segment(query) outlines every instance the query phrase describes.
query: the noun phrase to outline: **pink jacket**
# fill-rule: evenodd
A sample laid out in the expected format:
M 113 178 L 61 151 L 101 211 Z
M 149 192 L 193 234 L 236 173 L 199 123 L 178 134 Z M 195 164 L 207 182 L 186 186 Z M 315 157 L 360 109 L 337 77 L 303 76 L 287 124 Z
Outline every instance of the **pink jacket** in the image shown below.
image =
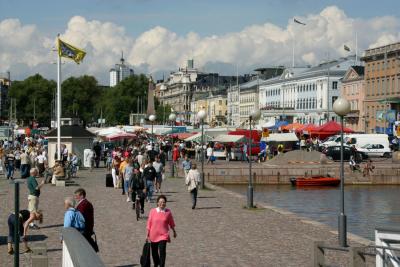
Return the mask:
M 175 223 L 171 212 L 167 207 L 163 212 L 158 208 L 151 209 L 147 223 L 147 227 L 148 237 L 151 242 L 157 242 L 166 240 L 166 241 L 170 242 L 169 229 L 175 227 Z

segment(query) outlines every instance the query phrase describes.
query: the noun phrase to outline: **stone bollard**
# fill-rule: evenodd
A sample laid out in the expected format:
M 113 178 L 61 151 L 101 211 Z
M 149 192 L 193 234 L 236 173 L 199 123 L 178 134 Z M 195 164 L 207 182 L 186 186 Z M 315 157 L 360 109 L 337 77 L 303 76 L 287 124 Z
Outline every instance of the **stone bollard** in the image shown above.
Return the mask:
M 365 258 L 363 254 L 362 256 L 362 252 L 364 252 L 364 248 L 362 247 L 350 247 L 350 267 L 362 267 L 366 266 Z
M 44 242 L 36 242 L 32 248 L 31 265 L 33 267 L 48 267 L 47 245 L 45 242 Z
M 323 246 L 324 242 L 320 241 L 315 241 L 312 243 L 311 260 L 311 266 L 314 267 L 320 267 L 325 265 L 324 250 L 320 247 Z
M 328 160 L 325 154 L 322 153 L 320 156 L 320 164 L 327 164 Z

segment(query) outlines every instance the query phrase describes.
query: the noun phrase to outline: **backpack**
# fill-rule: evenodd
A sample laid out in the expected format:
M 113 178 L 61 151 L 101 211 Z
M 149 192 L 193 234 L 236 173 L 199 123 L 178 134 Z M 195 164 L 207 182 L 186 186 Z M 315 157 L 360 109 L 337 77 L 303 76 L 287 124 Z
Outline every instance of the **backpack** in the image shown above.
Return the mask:
M 74 217 L 72 223 L 72 227 L 76 229 L 82 233 L 85 228 L 85 220 L 81 212 L 76 210 L 74 212 Z

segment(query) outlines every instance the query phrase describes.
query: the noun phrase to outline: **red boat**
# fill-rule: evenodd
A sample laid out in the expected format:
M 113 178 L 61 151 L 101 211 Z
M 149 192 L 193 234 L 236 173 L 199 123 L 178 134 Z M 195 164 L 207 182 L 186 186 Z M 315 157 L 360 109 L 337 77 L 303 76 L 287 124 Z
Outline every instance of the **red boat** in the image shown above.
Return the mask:
M 290 178 L 290 181 L 293 186 L 337 186 L 341 183 L 339 178 L 332 177 L 318 176 L 314 176 L 312 177 L 304 177 Z

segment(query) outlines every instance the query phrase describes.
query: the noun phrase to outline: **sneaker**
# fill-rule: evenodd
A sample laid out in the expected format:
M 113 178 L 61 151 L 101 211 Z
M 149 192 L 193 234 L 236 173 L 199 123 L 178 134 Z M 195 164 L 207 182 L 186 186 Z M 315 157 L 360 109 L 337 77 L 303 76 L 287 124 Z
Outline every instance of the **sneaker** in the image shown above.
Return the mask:
M 126 201 L 126 202 L 130 202 L 129 196 Z
M 11 249 L 8 249 L 8 253 L 9 255 L 13 255 L 14 253 L 14 252 L 13 248 L 9 248 Z

